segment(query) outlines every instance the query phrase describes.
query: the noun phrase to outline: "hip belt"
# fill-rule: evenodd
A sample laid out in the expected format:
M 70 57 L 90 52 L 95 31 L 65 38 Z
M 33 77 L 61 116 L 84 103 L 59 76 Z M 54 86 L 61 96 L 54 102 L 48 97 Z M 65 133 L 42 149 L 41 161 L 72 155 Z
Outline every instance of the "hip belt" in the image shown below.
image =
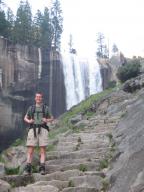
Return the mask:
M 29 128 L 30 129 L 28 130 L 33 129 L 34 133 L 34 137 L 37 137 L 36 133 L 36 129 L 38 129 L 38 134 L 42 133 L 41 132 L 41 128 L 43 128 L 47 130 L 49 133 L 49 126 L 46 125 L 48 124 L 31 124 Z

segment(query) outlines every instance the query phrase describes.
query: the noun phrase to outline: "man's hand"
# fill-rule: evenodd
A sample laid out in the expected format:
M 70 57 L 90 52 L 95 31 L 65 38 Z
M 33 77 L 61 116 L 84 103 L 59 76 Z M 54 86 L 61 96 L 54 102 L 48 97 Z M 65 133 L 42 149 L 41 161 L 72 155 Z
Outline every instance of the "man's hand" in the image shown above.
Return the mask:
M 55 119 L 52 117 L 48 119 L 46 118 L 42 118 L 43 123 L 46 123 L 51 122 Z
M 30 119 L 26 122 L 30 124 L 34 123 L 34 120 L 33 119 Z

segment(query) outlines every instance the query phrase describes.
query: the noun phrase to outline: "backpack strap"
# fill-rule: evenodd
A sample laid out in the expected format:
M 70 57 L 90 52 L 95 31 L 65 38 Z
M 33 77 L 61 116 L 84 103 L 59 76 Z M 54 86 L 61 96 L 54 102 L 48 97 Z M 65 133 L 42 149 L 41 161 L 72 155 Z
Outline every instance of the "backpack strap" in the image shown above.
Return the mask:
M 47 105 L 45 104 L 43 104 L 42 107 L 43 118 L 48 118 L 47 109 L 46 111 Z
M 34 105 L 32 105 L 30 111 L 31 109 L 30 114 L 31 112 L 31 118 L 34 119 L 34 115 L 36 106 Z
M 48 118 L 48 113 L 46 109 L 47 109 L 47 105 L 46 104 L 42 104 L 42 108 L 43 118 Z M 30 116 L 29 114 L 30 118 L 34 119 L 32 118 L 34 118 L 34 114 L 36 110 L 36 105 L 32 105 L 30 108 Z

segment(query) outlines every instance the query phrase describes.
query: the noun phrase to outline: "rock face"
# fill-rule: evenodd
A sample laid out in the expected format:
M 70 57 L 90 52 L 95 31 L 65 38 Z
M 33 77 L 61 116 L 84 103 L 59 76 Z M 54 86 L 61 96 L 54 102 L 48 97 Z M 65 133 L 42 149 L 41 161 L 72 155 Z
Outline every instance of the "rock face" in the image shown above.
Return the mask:
M 0 38 L 0 115 L 1 113 L 0 122 L 0 150 L 4 147 L 10 145 L 13 140 L 22 136 L 23 135 L 24 127 L 23 117 L 29 105 L 34 103 L 33 102 L 34 95 L 36 91 L 43 91 L 45 96 L 44 101 L 50 107 L 52 114 L 56 117 L 65 112 L 66 108 L 65 94 L 64 79 L 60 54 L 53 50 L 41 50 L 34 47 L 31 47 L 11 44 L 7 39 Z
M 111 79 L 111 75 L 112 71 L 111 73 L 111 68 L 109 64 L 109 61 L 105 60 L 99 60 L 100 66 L 100 70 L 102 78 L 102 85 L 103 89 L 106 89 L 108 86 Z
M 115 191 L 119 192 L 126 191 L 138 192 L 143 191 L 144 182 L 143 181 L 143 169 L 144 165 L 143 158 L 144 154 L 143 150 L 144 146 L 144 127 L 143 129 L 144 121 L 143 117 L 144 115 L 144 101 L 143 97 L 144 93 L 144 90 L 142 89 L 134 96 L 136 97 L 132 96 L 125 103 L 125 112 L 122 119 L 119 124 L 116 128 L 113 133 L 114 137 L 117 147 L 117 154 L 118 154 L 116 158 L 112 164 L 112 169 L 109 174 L 110 174 L 110 180 L 112 184 L 111 189 L 108 191 L 112 192 L 116 192 Z
M 102 83 L 103 89 L 105 89 L 109 87 L 111 82 L 117 82 L 118 80 L 117 76 L 116 76 L 118 68 L 125 62 L 125 60 L 124 56 L 120 53 L 117 53 L 114 55 L 109 59 L 102 59 L 104 58 L 98 59 L 99 65 L 100 63 L 100 68 L 102 79 Z
M 24 46 L 18 45 L 13 45 L 4 38 L 0 38 L 0 89 L 4 95 L 11 94 L 15 96 L 22 96 L 27 98 L 32 99 L 32 97 L 36 91 L 43 91 L 45 95 L 45 101 L 49 106 L 53 114 L 53 115 L 57 116 L 61 114 L 66 111 L 65 91 L 63 71 L 62 66 L 61 57 L 59 53 L 54 50 L 40 49 L 33 47 Z
M 43 65 L 42 70 L 41 79 L 39 82 L 38 89 L 44 92 L 45 98 L 52 112 L 55 116 L 56 117 L 65 112 L 66 108 L 66 100 L 65 95 L 66 95 L 65 91 L 64 80 L 63 70 L 62 66 L 61 57 L 59 53 L 55 51 L 51 51 L 43 49 L 42 50 L 42 63 Z

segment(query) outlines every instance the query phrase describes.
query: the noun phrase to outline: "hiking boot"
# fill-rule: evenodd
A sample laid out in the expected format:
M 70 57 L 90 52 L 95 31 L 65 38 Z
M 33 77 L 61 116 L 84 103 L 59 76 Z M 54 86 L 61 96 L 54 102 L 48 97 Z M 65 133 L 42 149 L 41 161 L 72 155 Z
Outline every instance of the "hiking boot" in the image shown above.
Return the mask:
M 41 165 L 40 163 L 39 171 L 41 175 L 45 175 L 45 164 L 43 162 Z
M 32 171 L 32 168 L 30 163 L 26 164 L 26 165 L 24 169 L 23 175 L 31 175 Z

